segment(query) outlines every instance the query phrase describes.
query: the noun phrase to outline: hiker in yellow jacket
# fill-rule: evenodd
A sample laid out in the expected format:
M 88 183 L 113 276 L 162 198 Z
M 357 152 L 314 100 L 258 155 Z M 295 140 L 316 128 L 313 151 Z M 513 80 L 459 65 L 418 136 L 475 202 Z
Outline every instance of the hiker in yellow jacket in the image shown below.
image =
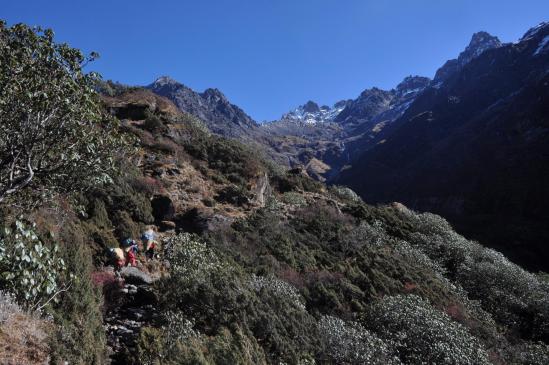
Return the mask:
M 126 260 L 124 252 L 122 248 L 116 247 L 118 248 L 110 248 L 109 251 L 111 255 L 111 257 L 114 263 L 115 269 L 118 270 L 125 266 L 126 262 Z

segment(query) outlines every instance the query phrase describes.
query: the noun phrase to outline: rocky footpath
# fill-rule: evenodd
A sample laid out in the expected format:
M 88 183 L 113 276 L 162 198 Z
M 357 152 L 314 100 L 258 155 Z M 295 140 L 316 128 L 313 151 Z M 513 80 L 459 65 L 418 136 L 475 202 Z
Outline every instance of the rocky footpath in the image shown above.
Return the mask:
M 141 328 L 148 325 L 158 317 L 157 305 L 158 299 L 151 286 L 154 280 L 150 275 L 136 267 L 126 267 L 116 274 L 116 281 L 109 293 L 110 298 L 112 301 L 105 314 L 104 321 L 105 330 L 107 335 L 107 343 L 110 350 L 108 363 L 113 365 L 124 364 L 131 364 L 136 353 L 136 341 L 139 336 Z

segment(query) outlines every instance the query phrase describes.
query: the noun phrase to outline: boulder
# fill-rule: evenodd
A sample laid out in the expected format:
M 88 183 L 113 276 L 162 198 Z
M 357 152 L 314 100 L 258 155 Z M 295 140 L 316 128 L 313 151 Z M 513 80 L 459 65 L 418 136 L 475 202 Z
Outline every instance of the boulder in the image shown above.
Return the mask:
M 150 275 L 147 274 L 140 270 L 136 267 L 125 267 L 120 270 L 121 275 L 125 280 L 126 283 L 137 285 L 144 284 L 152 284 L 153 280 Z
M 203 233 L 207 231 L 215 231 L 230 225 L 234 222 L 234 218 L 214 213 L 212 209 L 193 208 L 178 217 L 177 220 L 178 227 L 187 232 L 198 233 Z
M 176 226 L 176 223 L 172 221 L 161 221 L 159 225 L 159 229 L 162 231 L 164 231 L 175 230 Z

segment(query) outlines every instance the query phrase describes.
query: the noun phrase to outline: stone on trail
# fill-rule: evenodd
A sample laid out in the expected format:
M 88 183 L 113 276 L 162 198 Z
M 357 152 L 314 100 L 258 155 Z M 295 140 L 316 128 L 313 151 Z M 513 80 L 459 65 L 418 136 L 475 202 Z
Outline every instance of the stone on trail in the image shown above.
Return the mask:
M 125 279 L 126 283 L 138 285 L 141 284 L 152 284 L 153 280 L 150 275 L 147 274 L 140 270 L 136 267 L 123 267 L 120 272 L 121 276 Z

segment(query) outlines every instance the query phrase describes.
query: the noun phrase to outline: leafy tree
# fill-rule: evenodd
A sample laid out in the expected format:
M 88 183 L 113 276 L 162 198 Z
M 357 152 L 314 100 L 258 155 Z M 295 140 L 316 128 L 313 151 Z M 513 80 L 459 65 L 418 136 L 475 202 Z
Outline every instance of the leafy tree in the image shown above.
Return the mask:
M 86 58 L 80 50 L 55 42 L 53 30 L 29 27 L 21 23 L 8 28 L 4 22 L 0 22 L 0 203 L 23 192 L 30 193 L 35 197 L 44 197 L 52 193 L 79 190 L 110 180 L 110 174 L 114 168 L 113 158 L 121 140 L 115 130 L 116 124 L 102 112 L 99 98 L 94 89 L 100 77 L 95 73 L 86 73 L 83 69 L 88 62 L 93 60 L 97 55 L 93 53 Z

